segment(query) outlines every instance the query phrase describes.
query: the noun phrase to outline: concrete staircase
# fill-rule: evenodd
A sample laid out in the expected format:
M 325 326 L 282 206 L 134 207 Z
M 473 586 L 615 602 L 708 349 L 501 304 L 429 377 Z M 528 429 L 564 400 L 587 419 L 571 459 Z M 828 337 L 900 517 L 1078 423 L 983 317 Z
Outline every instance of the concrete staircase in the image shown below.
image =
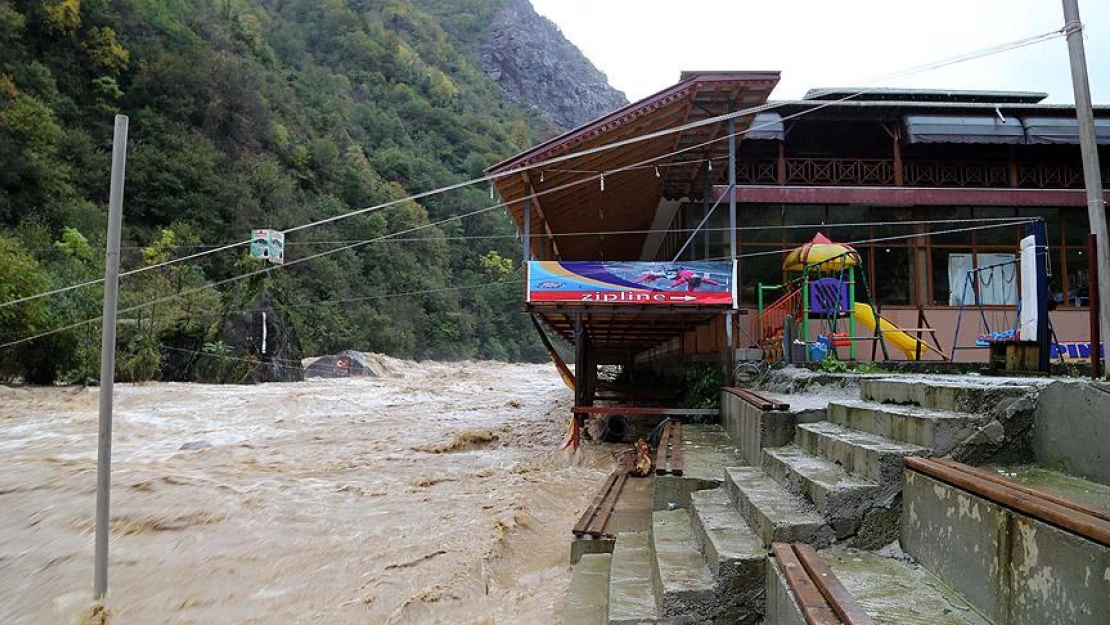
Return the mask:
M 700 453 L 705 467 L 715 467 L 716 475 L 699 475 L 697 484 L 658 482 L 650 532 L 618 534 L 610 565 L 606 622 L 611 624 L 652 622 L 672 618 L 698 623 L 757 623 L 764 617 L 764 592 L 770 575 L 767 554 L 772 542 L 803 542 L 820 549 L 837 543 L 874 550 L 898 538 L 902 507 L 903 457 L 945 455 L 982 429 L 990 417 L 968 411 L 1024 396 L 1030 389 L 1019 385 L 1003 387 L 894 378 L 861 381 L 859 399 L 838 399 L 828 402 L 824 420 L 815 419 L 812 394 L 798 403 L 799 414 L 773 413 L 774 428 L 753 424 L 751 410 L 736 409 L 736 420 L 723 419 L 723 428 L 711 425 L 683 428 L 688 463 L 698 466 Z M 976 623 L 981 621 L 953 618 L 942 622 Z M 895 564 L 882 564 L 890 571 L 899 570 Z M 737 434 L 747 434 L 743 440 L 728 439 Z M 795 396 L 777 397 L 791 404 Z M 670 495 L 661 498 L 660 484 Z

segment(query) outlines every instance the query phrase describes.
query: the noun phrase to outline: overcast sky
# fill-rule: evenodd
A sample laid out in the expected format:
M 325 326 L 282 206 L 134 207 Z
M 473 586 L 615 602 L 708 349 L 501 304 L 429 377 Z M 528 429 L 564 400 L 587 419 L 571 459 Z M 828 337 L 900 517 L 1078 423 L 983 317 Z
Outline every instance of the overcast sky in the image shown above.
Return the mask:
M 1060 28 L 1063 24 L 1062 0 L 778 0 L 758 2 L 747 0 L 531 0 L 537 11 L 557 24 L 563 32 L 609 79 L 610 83 L 634 101 L 675 83 L 681 70 L 780 70 L 783 76 L 771 99 L 799 98 L 808 88 L 862 86 L 875 77 Z M 1048 92 L 1048 102 L 1073 103 L 1066 42 L 1063 38 L 883 84 L 892 87 L 1019 90 Z M 1086 27 L 1086 49 L 1094 103 L 1110 104 L 1110 0 L 1079 0 L 1080 12 Z

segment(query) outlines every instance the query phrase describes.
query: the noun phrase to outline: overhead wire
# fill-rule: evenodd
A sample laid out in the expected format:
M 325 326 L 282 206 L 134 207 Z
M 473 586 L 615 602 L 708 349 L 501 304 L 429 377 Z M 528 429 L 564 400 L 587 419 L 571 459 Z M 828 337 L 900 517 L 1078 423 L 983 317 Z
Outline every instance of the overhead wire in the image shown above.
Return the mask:
M 1003 223 L 999 223 L 936 231 L 862 239 L 853 241 L 837 242 L 846 245 L 860 245 L 918 238 L 926 238 L 937 235 L 954 234 L 995 228 L 1012 227 L 1033 223 L 1036 219 L 1025 218 Z M 747 258 L 791 253 L 792 249 L 777 249 L 767 251 L 738 254 L 735 258 Z M 702 259 L 691 260 L 686 262 L 730 260 L 734 257 L 730 256 L 720 256 Z M 901 222 L 888 222 L 880 225 L 888 226 L 896 224 Z
M 777 101 L 763 104 L 614 142 L 524 165 L 415 194 L 409 196 L 285 229 L 284 234 L 295 232 L 421 199 L 514 175 L 602 152 L 692 129 L 762 112 L 791 104 L 796 104 L 800 101 Z M 982 49 L 865 80 L 864 85 L 892 80 L 1043 42 L 1062 35 L 1067 31 L 1066 27 Z M 768 126 L 763 124 L 673 151 L 637 164 L 597 173 L 602 182 L 604 175 L 626 171 L 688 152 Z M 220 246 L 186 256 L 123 272 L 120 277 L 133 275 L 240 247 L 250 243 L 250 239 Z M 1 308 L 103 283 L 104 279 L 100 278 L 0 303 Z M 812 108 L 780 118 L 787 120 L 853 99 L 867 93 L 866 88 L 841 98 L 824 101 Z M 813 102 L 825 92 L 818 92 L 802 103 Z
M 783 106 L 790 103 L 785 101 L 765 104 L 614 142 L 478 178 L 415 194 L 399 199 L 286 229 L 283 233 L 289 233 L 382 209 L 423 198 L 539 168 L 549 164 L 561 162 L 690 129 Z M 382 240 L 484 213 L 523 202 L 526 197 L 490 206 L 386 235 L 354 243 L 286 262 L 276 268 L 286 267 Z M 750 126 L 740 131 L 604 172 L 533 193 L 527 196 L 533 198 L 597 180 L 607 173 L 613 174 L 639 167 L 762 128 Z M 1062 29 L 999 45 L 893 74 L 888 76 L 903 76 L 1034 44 L 1061 35 Z M 122 309 L 117 313 L 125 313 L 271 271 L 272 267 L 267 267 Z M 224 246 L 122 273 L 121 276 L 131 275 L 246 245 L 250 240 Z M 0 349 L 32 341 L 49 335 L 100 321 L 100 316 L 1 344 Z M 104 282 L 100 279 L 0 303 L 0 308 Z M 804 115 L 867 93 L 865 88 L 843 98 L 825 101 L 814 107 L 783 118 L 788 119 Z

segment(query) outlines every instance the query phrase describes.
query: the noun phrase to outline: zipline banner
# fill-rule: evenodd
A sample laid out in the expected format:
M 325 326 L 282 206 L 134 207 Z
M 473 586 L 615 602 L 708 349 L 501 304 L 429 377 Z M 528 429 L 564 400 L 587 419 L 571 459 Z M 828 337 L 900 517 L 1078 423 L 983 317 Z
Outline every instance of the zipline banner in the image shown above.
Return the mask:
M 529 261 L 528 266 L 528 303 L 559 302 L 652 305 L 720 305 L 735 306 L 735 263 L 731 261 L 690 261 L 675 263 L 658 262 L 544 261 Z

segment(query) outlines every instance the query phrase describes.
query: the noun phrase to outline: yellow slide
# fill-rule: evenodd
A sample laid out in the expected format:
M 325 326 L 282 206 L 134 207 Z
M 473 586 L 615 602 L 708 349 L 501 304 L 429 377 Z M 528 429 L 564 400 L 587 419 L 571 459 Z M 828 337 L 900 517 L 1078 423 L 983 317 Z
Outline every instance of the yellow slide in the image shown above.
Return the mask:
M 881 319 L 881 327 L 883 339 L 905 353 L 908 360 L 916 360 L 918 346 L 920 342 L 922 353 L 928 350 L 937 351 L 927 344 L 912 337 L 885 319 Z M 873 308 L 867 304 L 856 302 L 853 309 L 855 318 L 870 330 L 874 332 L 876 320 Z

